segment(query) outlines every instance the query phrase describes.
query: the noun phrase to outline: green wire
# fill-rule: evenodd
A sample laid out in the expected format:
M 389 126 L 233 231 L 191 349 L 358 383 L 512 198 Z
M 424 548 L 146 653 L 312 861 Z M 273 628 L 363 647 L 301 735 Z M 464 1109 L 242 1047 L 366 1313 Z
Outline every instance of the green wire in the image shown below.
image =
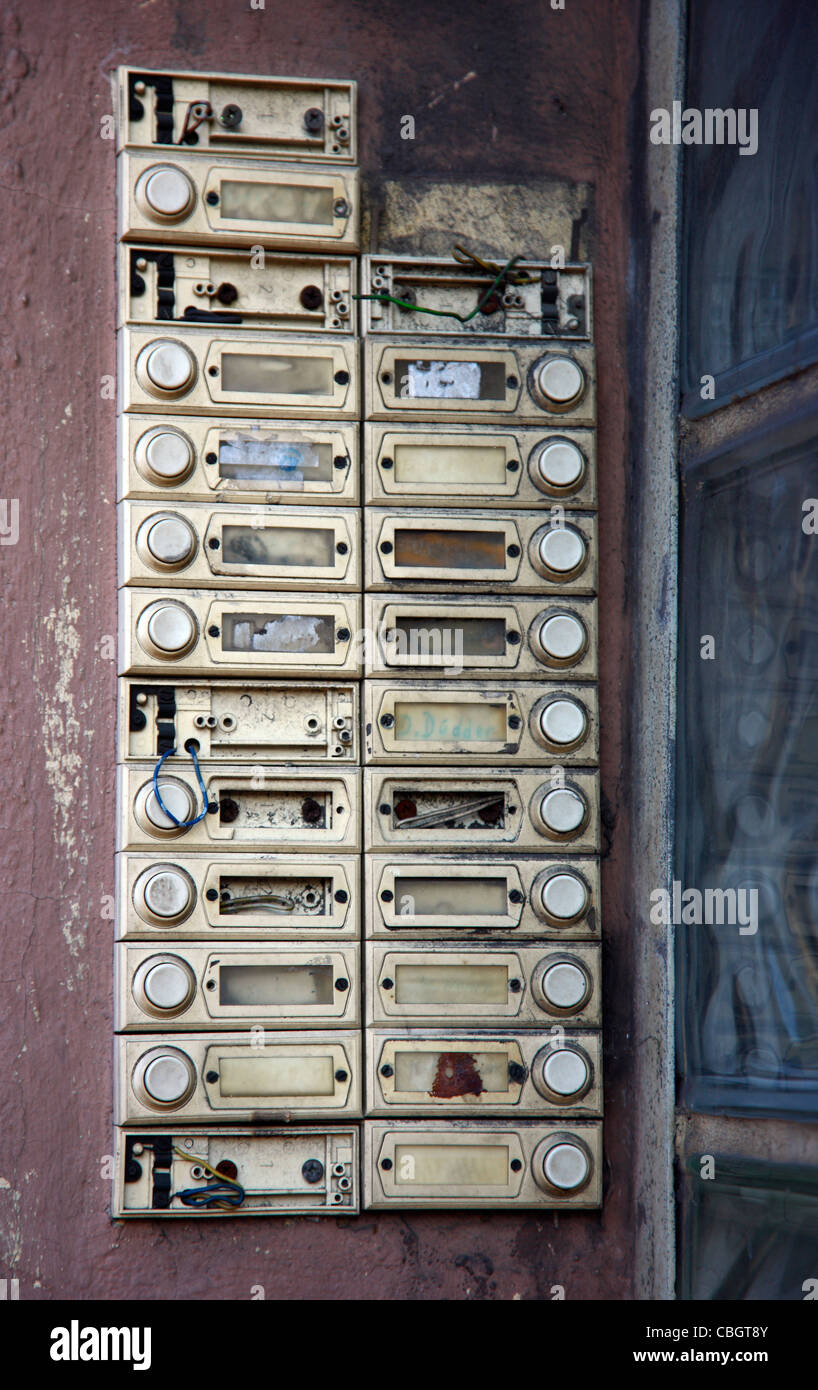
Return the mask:
M 356 299 L 365 299 L 394 304 L 399 307 L 419 313 L 425 313 L 437 316 L 454 318 L 462 324 L 466 324 L 479 313 L 490 298 L 501 281 L 507 274 L 515 263 L 522 258 L 518 255 L 514 255 L 501 269 L 488 289 L 478 302 L 475 308 L 467 315 L 461 315 L 453 311 L 447 311 L 428 308 L 384 294 L 352 295 Z

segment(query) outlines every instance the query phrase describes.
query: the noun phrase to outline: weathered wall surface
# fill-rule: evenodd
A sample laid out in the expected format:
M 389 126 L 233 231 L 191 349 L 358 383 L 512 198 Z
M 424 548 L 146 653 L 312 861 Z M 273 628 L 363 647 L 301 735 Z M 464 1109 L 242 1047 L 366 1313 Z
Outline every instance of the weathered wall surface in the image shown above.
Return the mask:
M 267 1299 L 548 1299 L 557 1283 L 569 1298 L 628 1298 L 639 1183 L 630 1166 L 629 1080 L 632 1070 L 629 962 L 635 925 L 628 906 L 628 813 L 623 741 L 628 696 L 627 559 L 624 550 L 628 389 L 625 376 L 629 211 L 628 117 L 638 73 L 638 0 L 566 0 L 566 7 L 473 0 L 467 5 L 365 0 L 269 0 L 257 11 L 241 0 L 7 0 L 0 23 L 0 188 L 4 202 L 3 447 L 0 496 L 19 503 L 19 540 L 0 546 L 3 593 L 2 738 L 0 1009 L 0 1277 L 19 1278 L 21 1298 L 248 1298 L 252 1284 L 264 1284 Z M 552 176 L 590 183 L 595 208 L 586 243 L 594 260 L 599 378 L 602 772 L 609 842 L 604 863 L 607 1195 L 604 1213 L 563 1216 L 438 1214 L 259 1222 L 112 1225 L 108 1216 L 109 1183 L 100 1173 L 111 1146 L 112 924 L 105 912 L 113 890 L 115 666 L 115 404 L 101 397 L 101 378 L 114 375 L 114 144 L 100 137 L 101 118 L 113 111 L 109 75 L 120 61 L 148 66 L 355 77 L 359 81 L 363 173 L 372 186 L 407 179 L 524 183 Z M 400 116 L 415 116 L 416 140 L 400 140 Z

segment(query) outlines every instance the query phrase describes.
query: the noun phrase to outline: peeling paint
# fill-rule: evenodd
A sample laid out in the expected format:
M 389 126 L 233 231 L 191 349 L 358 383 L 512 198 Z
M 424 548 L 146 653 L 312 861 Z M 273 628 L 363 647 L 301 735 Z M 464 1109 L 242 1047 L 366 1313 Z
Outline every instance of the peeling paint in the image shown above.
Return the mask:
M 72 688 L 81 642 L 78 626 L 80 611 L 78 603 L 69 597 L 70 577 L 66 572 L 61 577 L 62 602 L 44 616 L 42 625 L 52 642 L 46 669 L 51 674 L 56 663 L 57 677 L 53 683 L 44 676 L 42 665 L 35 665 L 35 682 L 42 708 L 42 729 L 45 752 L 44 768 L 53 796 L 55 837 L 65 863 L 87 864 L 87 848 L 77 835 L 77 784 L 83 768 L 83 754 L 80 748 L 82 725 Z M 60 926 L 71 955 L 78 961 L 77 982 L 81 979 L 87 967 L 82 955 L 86 931 L 80 924 L 80 903 L 70 901 L 66 904 L 69 916 Z M 73 991 L 74 981 L 69 975 L 65 982 L 68 989 Z

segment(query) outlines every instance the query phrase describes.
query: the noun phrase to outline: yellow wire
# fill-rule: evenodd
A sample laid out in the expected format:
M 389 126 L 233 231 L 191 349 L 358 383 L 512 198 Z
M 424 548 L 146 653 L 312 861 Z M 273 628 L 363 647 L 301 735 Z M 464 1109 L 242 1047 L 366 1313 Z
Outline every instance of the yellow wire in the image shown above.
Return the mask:
M 218 1179 L 234 1186 L 238 1188 L 242 1188 L 242 1184 L 220 1172 L 211 1166 L 198 1156 L 186 1154 L 174 1145 L 173 1152 L 183 1159 L 191 1164 L 195 1164 L 201 1167 Z

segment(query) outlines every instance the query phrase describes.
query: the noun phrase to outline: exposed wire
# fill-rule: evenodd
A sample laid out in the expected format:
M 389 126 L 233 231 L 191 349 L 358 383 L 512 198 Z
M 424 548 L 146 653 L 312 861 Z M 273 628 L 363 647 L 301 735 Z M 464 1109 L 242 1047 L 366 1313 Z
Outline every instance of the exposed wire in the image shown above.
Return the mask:
M 192 759 L 204 803 L 203 809 L 195 818 L 184 821 L 180 821 L 175 815 L 164 803 L 159 790 L 158 777 L 161 768 L 167 758 L 175 754 L 177 750 L 173 747 L 165 752 L 159 759 L 154 768 L 152 782 L 154 795 L 160 808 L 177 828 L 186 829 L 194 826 L 200 822 L 208 812 L 209 806 L 207 791 L 203 779 L 195 749 L 192 744 L 186 748 Z
M 443 310 L 419 305 L 415 303 L 382 293 L 366 294 L 356 294 L 351 297 L 361 300 L 365 299 L 394 304 L 398 307 L 414 312 L 455 319 L 462 324 L 466 324 L 478 315 L 489 301 L 502 281 L 507 280 L 513 284 L 525 284 L 534 283 L 538 277 L 529 275 L 525 272 L 512 273 L 512 267 L 521 259 L 521 255 L 515 255 L 502 267 L 483 261 L 458 245 L 454 245 L 452 255 L 461 264 L 472 262 L 487 273 L 495 272 L 493 281 L 470 313 L 466 315 L 462 315 L 453 310 Z
M 171 1194 L 186 1206 L 195 1208 L 202 1207 L 220 1206 L 227 1209 L 242 1205 L 246 1197 L 245 1189 L 235 1180 L 220 1172 L 196 1155 L 186 1153 L 174 1145 L 173 1152 L 188 1163 L 197 1165 L 212 1175 L 214 1180 L 198 1188 L 183 1189 Z

